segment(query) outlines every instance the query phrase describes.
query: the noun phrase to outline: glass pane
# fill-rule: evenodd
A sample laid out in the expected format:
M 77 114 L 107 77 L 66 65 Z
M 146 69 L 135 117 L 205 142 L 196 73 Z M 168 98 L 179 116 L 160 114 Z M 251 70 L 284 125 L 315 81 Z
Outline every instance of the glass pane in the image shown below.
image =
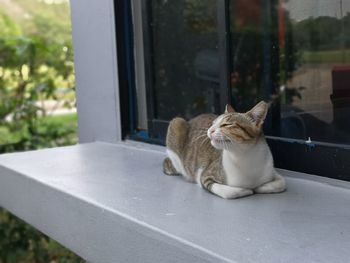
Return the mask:
M 251 0 L 247 5 L 247 1 L 240 0 L 231 2 L 230 8 L 231 26 L 232 60 L 233 70 L 231 74 L 231 84 L 232 88 L 233 104 L 236 110 L 243 111 L 247 110 L 259 100 L 263 98 L 264 90 L 264 85 L 263 70 L 265 58 L 264 53 L 264 43 L 269 41 L 265 34 L 267 32 L 264 27 L 264 13 L 261 0 Z
M 190 118 L 200 113 L 207 112 L 214 112 L 219 106 L 219 61 L 217 43 L 218 36 L 217 27 L 217 12 L 216 1 L 210 0 L 189 0 L 167 1 L 151 1 L 151 25 L 152 41 L 151 46 L 153 53 L 154 79 L 153 92 L 153 105 L 155 112 L 154 119 L 169 120 L 176 116 L 182 116 L 186 118 Z
M 350 17 L 350 0 L 329 1 L 325 0 L 302 1 L 294 0 L 277 0 L 273 1 L 263 0 L 230 0 L 232 55 L 233 70 L 231 76 L 233 103 L 238 110 L 246 110 L 260 99 L 272 101 L 271 114 L 266 124 L 266 134 L 271 135 L 306 140 L 340 143 L 350 143 Z
M 304 131 L 299 134 L 317 141 L 322 141 L 338 143 L 350 143 L 350 137 L 350 55 L 349 51 L 350 45 L 350 0 L 330 1 L 302 1 L 292 0 L 283 4 L 280 11 L 283 15 L 290 28 L 287 32 L 290 36 L 286 38 L 289 45 L 293 46 L 293 61 L 287 61 L 293 71 L 285 77 L 282 101 L 282 116 L 287 116 L 293 113 L 294 120 L 299 123 L 299 127 L 293 127 Z M 284 135 L 292 137 L 296 135 L 288 131 L 286 125 Z M 284 43 L 280 42 L 282 48 Z

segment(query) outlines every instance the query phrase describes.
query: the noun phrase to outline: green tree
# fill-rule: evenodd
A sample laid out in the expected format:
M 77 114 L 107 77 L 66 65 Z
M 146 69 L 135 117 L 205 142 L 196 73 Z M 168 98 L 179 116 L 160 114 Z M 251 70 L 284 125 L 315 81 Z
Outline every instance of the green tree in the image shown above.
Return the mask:
M 73 59 L 68 9 L 66 5 L 52 7 L 60 10 L 62 14 L 66 13 L 66 17 L 61 22 L 56 19 L 54 11 L 45 12 L 44 5 L 38 1 L 14 0 L 10 4 L 23 4 L 23 10 L 31 14 L 33 19 L 29 21 L 23 21 L 17 20 L 7 14 L 7 10 L 0 8 L 0 152 L 8 152 L 71 144 L 76 143 L 76 120 L 74 116 L 48 117 L 44 108 L 40 102 L 49 99 L 64 100 L 68 106 L 74 104 L 74 76 Z M 65 263 L 82 262 L 84 261 L 38 231 L 0 208 L 0 263 L 9 263 L 60 262 Z M 41 13 L 40 17 L 36 16 L 35 12 Z M 34 9 L 30 12 L 29 7 Z
M 38 120 L 46 114 L 44 108 L 40 106 L 40 101 L 50 99 L 60 99 L 56 89 L 61 86 L 68 92 L 74 90 L 74 78 L 71 43 L 60 44 L 39 36 L 31 37 L 5 35 L 0 41 L 0 128 L 0 151 L 5 152 L 12 150 L 24 150 L 45 147 L 58 136 L 64 136 L 64 134 L 47 133 L 48 129 L 43 133 L 39 131 Z M 14 24 L 7 15 L 2 14 L 2 21 L 6 21 L 10 28 L 15 28 Z M 68 105 L 75 96 L 66 96 L 67 103 Z M 67 133 L 73 132 L 68 129 Z

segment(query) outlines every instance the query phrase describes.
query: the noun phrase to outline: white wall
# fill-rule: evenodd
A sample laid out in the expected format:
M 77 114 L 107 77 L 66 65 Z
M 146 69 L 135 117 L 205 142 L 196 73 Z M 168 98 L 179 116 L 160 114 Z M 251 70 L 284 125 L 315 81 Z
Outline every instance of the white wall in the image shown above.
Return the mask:
M 79 131 L 79 139 L 81 143 L 96 141 L 116 142 L 121 139 L 119 98 L 118 87 L 118 75 L 114 11 L 113 0 L 71 0 L 71 7 L 73 34 L 74 55 L 76 76 L 78 121 Z

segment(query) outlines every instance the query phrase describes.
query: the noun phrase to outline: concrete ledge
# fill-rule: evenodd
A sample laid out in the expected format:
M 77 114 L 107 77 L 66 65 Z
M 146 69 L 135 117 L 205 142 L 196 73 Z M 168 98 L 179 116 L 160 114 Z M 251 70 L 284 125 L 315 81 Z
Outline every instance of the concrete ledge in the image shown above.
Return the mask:
M 207 193 L 196 185 L 186 182 L 180 177 L 167 177 L 162 174 L 161 163 L 164 156 L 164 148 L 135 143 L 110 144 L 102 143 L 80 145 L 22 153 L 8 154 L 0 156 L 0 205 L 66 246 L 87 260 L 93 262 L 131 262 L 135 263 L 160 262 L 347 262 L 350 257 L 350 209 L 350 183 L 285 171 L 281 171 L 287 178 L 288 192 L 277 195 L 257 195 L 237 200 L 224 200 Z

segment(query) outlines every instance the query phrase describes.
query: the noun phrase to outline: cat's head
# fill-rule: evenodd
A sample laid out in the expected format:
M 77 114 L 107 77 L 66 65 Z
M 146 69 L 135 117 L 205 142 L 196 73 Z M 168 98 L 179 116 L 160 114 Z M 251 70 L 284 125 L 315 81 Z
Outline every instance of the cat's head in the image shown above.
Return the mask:
M 226 105 L 226 109 L 224 113 L 216 118 L 213 122 L 211 127 L 208 129 L 207 134 L 210 139 L 213 146 L 218 149 L 225 149 L 229 148 L 235 144 L 250 144 L 255 143 L 262 133 L 262 127 L 267 114 L 268 108 L 268 104 L 263 101 L 261 101 L 249 111 L 245 113 L 241 113 L 235 112 L 231 105 Z

